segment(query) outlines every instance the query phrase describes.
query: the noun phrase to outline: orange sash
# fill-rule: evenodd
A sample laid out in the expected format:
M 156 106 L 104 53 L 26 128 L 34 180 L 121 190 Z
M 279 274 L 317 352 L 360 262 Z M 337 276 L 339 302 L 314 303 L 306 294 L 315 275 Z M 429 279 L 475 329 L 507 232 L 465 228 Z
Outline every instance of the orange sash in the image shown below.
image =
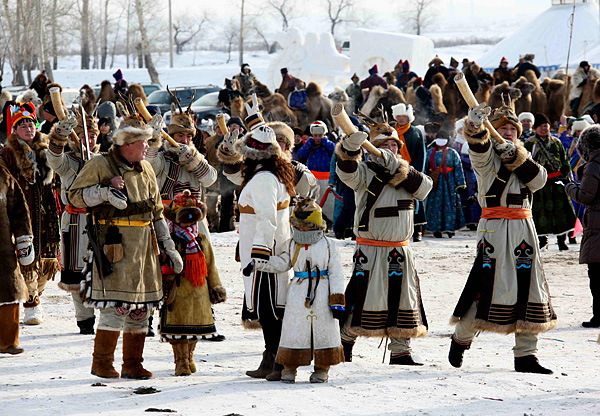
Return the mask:
M 410 165 L 411 159 L 411 158 L 407 148 L 405 139 L 404 138 L 404 133 L 406 133 L 409 129 L 411 127 L 411 123 L 410 122 L 406 125 L 402 126 L 395 125 L 395 129 L 398 134 L 399 138 L 402 142 L 404 144 L 401 149 L 399 149 L 400 154 L 404 160 L 406 160 Z
M 488 208 L 482 206 L 482 213 L 481 218 L 490 219 L 507 219 L 511 220 L 532 218 L 532 213 L 531 209 L 523 208 L 494 207 Z
M 362 245 L 380 247 L 398 247 L 405 246 L 409 244 L 409 240 L 405 240 L 397 242 L 382 241 L 378 240 L 374 240 L 358 237 L 356 239 L 357 244 Z
M 77 208 L 69 204 L 65 206 L 65 211 L 70 214 L 75 214 L 86 213 L 86 208 Z
M 328 172 L 311 171 L 311 172 L 317 180 L 329 180 L 330 174 L 329 170 Z

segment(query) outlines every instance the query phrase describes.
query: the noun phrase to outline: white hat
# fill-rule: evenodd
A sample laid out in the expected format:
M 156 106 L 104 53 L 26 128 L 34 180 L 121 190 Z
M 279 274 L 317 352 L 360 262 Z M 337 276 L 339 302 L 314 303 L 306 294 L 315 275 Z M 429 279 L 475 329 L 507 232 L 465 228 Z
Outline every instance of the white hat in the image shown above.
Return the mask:
M 214 134 L 214 125 L 213 120 L 209 118 L 210 119 L 202 119 L 198 125 L 198 129 L 202 131 L 206 132 L 211 135 Z
M 455 123 L 455 131 L 457 131 L 463 128 L 464 128 L 465 121 L 464 118 L 460 118 L 462 119 L 458 119 Z
M 328 130 L 326 125 L 324 122 L 317 120 L 310 126 L 310 133 L 314 135 L 315 134 L 324 135 L 328 133 Z
M 518 118 L 520 122 L 524 120 L 530 120 L 533 124 L 535 121 L 535 116 L 530 112 L 523 112 L 519 114 Z
M 408 116 L 409 122 L 413 123 L 414 119 L 413 109 L 411 105 L 407 105 L 403 103 L 398 104 L 391 107 L 393 113 L 393 117 L 395 118 L 399 116 Z
M 590 122 L 589 124 L 585 119 L 581 118 L 583 119 L 577 119 L 573 122 L 572 127 L 572 131 L 581 131 L 590 126 Z
M 589 114 L 586 114 L 581 117 L 581 118 L 585 120 L 591 125 L 591 124 L 595 124 L 594 120 L 592 118 Z

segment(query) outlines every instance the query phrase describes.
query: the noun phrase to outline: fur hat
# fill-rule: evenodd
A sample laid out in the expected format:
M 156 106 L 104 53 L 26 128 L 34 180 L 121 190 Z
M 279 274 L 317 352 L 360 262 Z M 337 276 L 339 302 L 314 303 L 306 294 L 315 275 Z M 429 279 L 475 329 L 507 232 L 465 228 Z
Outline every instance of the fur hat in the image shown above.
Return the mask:
M 424 129 L 426 133 L 429 133 L 436 134 L 440 131 L 441 127 L 441 124 L 436 122 L 428 122 L 424 125 Z
M 230 117 L 230 118 L 226 123 L 227 127 L 230 127 L 232 124 L 236 124 L 241 127 L 245 130 L 245 126 L 241 118 L 239 117 L 233 116 L 235 117 Z
M 272 128 L 265 123 L 261 113 L 258 112 L 245 118 L 245 123 L 249 130 L 242 139 L 237 141 L 234 146 L 235 150 L 245 158 L 257 160 L 268 159 L 273 156 L 277 156 L 281 157 L 283 155 L 281 149 L 276 140 L 276 135 Z
M 123 79 L 123 75 L 121 69 L 118 69 L 113 75 L 116 81 L 121 81 L 119 80 Z
M 360 79 L 356 72 L 355 72 L 350 79 L 352 80 L 356 78 L 356 79 Z
M 572 131 L 582 131 L 586 129 L 586 128 L 590 126 L 590 123 L 586 120 L 582 118 L 578 118 L 573 121 L 572 126 Z
M 297 204 L 290 218 L 290 224 L 296 228 L 300 227 L 312 230 L 323 230 L 326 228 L 326 224 L 323 218 L 321 208 L 314 199 L 302 199 Z
M 508 63 L 509 61 L 505 58 L 507 57 L 502 57 L 501 62 L 500 60 L 500 64 L 502 64 L 504 62 Z
M 438 64 L 442 65 L 444 64 L 443 60 L 438 57 L 438 55 L 437 55 L 429 62 L 428 66 L 431 66 L 437 63 L 440 63 Z
M 191 106 L 195 98 L 195 93 L 194 93 L 186 110 L 184 111 L 176 94 L 171 92 L 167 85 L 167 90 L 169 94 L 173 99 L 171 106 L 171 120 L 168 128 L 168 132 L 171 136 L 176 133 L 188 133 L 195 137 L 196 129 L 191 110 Z
M 540 126 L 544 124 L 551 124 L 550 121 L 546 115 L 542 113 L 537 113 L 535 116 L 535 121 L 533 125 L 533 129 L 535 130 L 536 129 Z
M 577 150 L 581 156 L 586 162 L 589 161 L 590 152 L 600 149 L 600 126 L 596 124 L 590 126 L 581 132 L 577 145 Z
M 277 121 L 275 122 L 270 122 L 266 124 L 274 131 L 277 141 L 282 141 L 286 143 L 287 149 L 286 153 L 291 151 L 294 146 L 294 130 L 286 124 L 282 122 Z
M 530 112 L 523 112 L 519 114 L 518 118 L 521 123 L 524 120 L 530 120 L 531 122 L 535 122 L 535 116 Z
M 326 135 L 328 132 L 327 125 L 323 122 L 318 120 L 316 121 L 310 125 L 310 133 L 313 135 L 317 134 L 322 135 Z
M 85 119 L 87 133 L 94 132 L 98 136 L 100 133 L 98 125 L 96 122 L 96 118 L 94 114 L 86 114 Z M 78 135 L 84 132 L 82 117 L 81 113 L 73 105 L 72 110 L 75 115 L 78 125 L 74 128 L 74 132 Z
M 250 74 L 251 70 L 249 64 L 245 63 L 242 63 L 240 72 L 243 73 L 244 73 L 244 69 L 246 69 L 246 67 L 249 71 Z
M 154 130 L 149 126 L 147 126 L 142 117 L 134 111 L 134 107 L 130 113 L 121 102 L 117 102 L 117 107 L 124 117 L 118 128 L 114 133 L 113 140 L 114 145 L 119 146 L 123 146 L 124 144 L 133 143 L 138 141 L 147 140 L 151 138 Z
M 489 117 L 489 121 L 496 130 L 507 123 L 514 125 L 518 132 L 517 137 L 520 137 L 522 133 L 522 126 L 512 107 L 505 105 L 501 106 L 501 107 L 494 109 Z
M 25 119 L 29 119 L 35 124 L 37 123 L 37 119 L 35 107 L 33 103 L 31 102 L 24 103 L 20 102 L 13 102 L 8 105 L 6 117 L 7 135 L 10 135 L 14 126 L 20 121 Z
M 204 203 L 200 201 L 187 189 L 182 192 L 177 194 L 169 206 L 166 215 L 168 219 L 179 224 L 184 223 L 195 223 L 203 220 L 206 216 L 207 209 Z
M 407 105 L 403 103 L 399 103 L 391 107 L 393 116 L 395 118 L 398 116 L 408 116 L 410 124 L 414 121 L 414 115 L 412 106 L 409 104 Z
M 535 59 L 535 54 L 534 54 L 528 53 L 530 54 L 525 54 L 523 57 L 524 60 L 527 61 L 533 61 L 534 57 Z
M 210 119 L 202 119 L 198 125 L 197 126 L 198 129 L 207 133 L 212 136 L 214 133 L 214 124 L 213 120 L 209 118 Z
M 402 63 L 402 66 L 403 72 L 409 72 L 410 68 L 410 65 L 408 60 L 404 60 Z

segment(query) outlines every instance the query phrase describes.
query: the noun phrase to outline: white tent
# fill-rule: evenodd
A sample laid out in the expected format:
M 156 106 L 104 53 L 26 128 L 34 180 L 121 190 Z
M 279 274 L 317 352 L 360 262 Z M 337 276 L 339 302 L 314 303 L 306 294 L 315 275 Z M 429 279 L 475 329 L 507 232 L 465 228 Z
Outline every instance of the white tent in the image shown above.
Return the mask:
M 570 31 L 570 20 L 573 9 L 573 1 L 561 1 L 554 0 L 551 7 L 512 35 L 504 39 L 477 60 L 477 63 L 487 70 L 492 70 L 498 66 L 502 57 L 506 57 L 512 67 L 518 63 L 519 55 L 530 53 L 536 54 L 534 62 L 542 71 L 551 72 L 566 64 L 568 52 Z M 598 3 L 594 0 L 576 0 L 571 51 L 570 68 L 577 57 L 584 55 L 584 51 L 590 51 L 598 44 L 600 37 L 600 25 Z M 588 57 L 591 64 L 600 64 L 600 52 Z

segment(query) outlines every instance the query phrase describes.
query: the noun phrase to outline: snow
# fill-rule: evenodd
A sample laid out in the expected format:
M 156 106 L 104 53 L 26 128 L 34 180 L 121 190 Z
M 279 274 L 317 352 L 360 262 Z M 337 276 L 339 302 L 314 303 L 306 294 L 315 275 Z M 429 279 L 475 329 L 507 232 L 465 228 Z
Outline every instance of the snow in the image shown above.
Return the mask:
M 504 39 L 482 56 L 477 63 L 486 69 L 492 69 L 498 67 L 501 57 L 506 57 L 512 66 L 518 62 L 519 55 L 529 53 L 535 54 L 535 65 L 553 70 L 566 64 L 569 45 L 570 31 L 570 17 L 573 10 L 573 4 L 568 5 L 554 5 L 528 23 L 522 25 L 522 28 Z M 586 48 L 590 49 L 598 43 L 600 27 L 598 12 L 598 5 L 590 2 L 576 5 L 571 50 L 571 58 L 582 54 Z M 590 62 L 599 65 L 600 60 Z M 600 54 L 594 56 L 600 58 Z
M 354 350 L 354 362 L 331 367 L 329 384 L 317 385 L 308 383 L 309 367 L 301 367 L 295 385 L 248 378 L 244 371 L 258 367 L 263 349 L 262 332 L 244 330 L 240 323 L 243 289 L 239 266 L 233 259 L 237 233 L 213 234 L 212 240 L 222 281 L 228 292 L 228 301 L 215 306 L 217 329 L 228 338 L 222 343 L 199 342 L 196 351 L 198 372 L 188 377 L 174 377 L 173 349 L 156 338 L 147 339 L 143 363 L 155 376 L 147 381 L 101 379 L 90 375 L 93 336 L 78 335 L 72 304 L 67 294 L 51 282 L 42 298 L 47 317 L 41 326 L 21 326 L 21 343 L 26 352 L 16 356 L 0 355 L 0 414 L 13 416 L 34 414 L 53 415 L 141 415 L 147 408 L 173 409 L 180 415 L 332 415 L 465 415 L 500 414 L 507 416 L 600 414 L 600 382 L 598 378 L 599 330 L 580 328 L 580 323 L 590 317 L 591 303 L 585 266 L 578 264 L 577 245 L 566 252 L 559 252 L 555 245 L 542 254 L 553 303 L 559 318 L 558 328 L 540 336 L 538 355 L 542 364 L 554 370 L 551 376 L 514 373 L 512 351 L 515 337 L 488 333 L 480 334 L 466 353 L 462 369 L 453 369 L 446 359 L 452 330 L 448 323 L 475 256 L 475 233 L 463 231 L 452 239 L 425 238 L 422 243 L 413 244 L 430 331 L 428 336 L 412 342 L 415 357 L 426 364 L 422 367 L 389 366 L 379 339 L 359 338 Z M 350 277 L 353 242 L 345 241 L 340 246 L 345 274 Z M 161 392 L 147 395 L 135 395 L 132 390 L 141 386 L 153 386 Z M 122 345 L 120 340 L 115 356 L 115 367 L 120 370 Z M 106 385 L 93 387 L 94 382 Z
M 356 29 L 351 32 L 350 54 L 352 70 L 362 78 L 368 76 L 368 70 L 377 63 L 380 75 L 393 69 L 400 59 L 409 61 L 412 70 L 424 75 L 428 68 L 428 64 L 433 56 L 433 43 L 428 37 L 363 29 Z

